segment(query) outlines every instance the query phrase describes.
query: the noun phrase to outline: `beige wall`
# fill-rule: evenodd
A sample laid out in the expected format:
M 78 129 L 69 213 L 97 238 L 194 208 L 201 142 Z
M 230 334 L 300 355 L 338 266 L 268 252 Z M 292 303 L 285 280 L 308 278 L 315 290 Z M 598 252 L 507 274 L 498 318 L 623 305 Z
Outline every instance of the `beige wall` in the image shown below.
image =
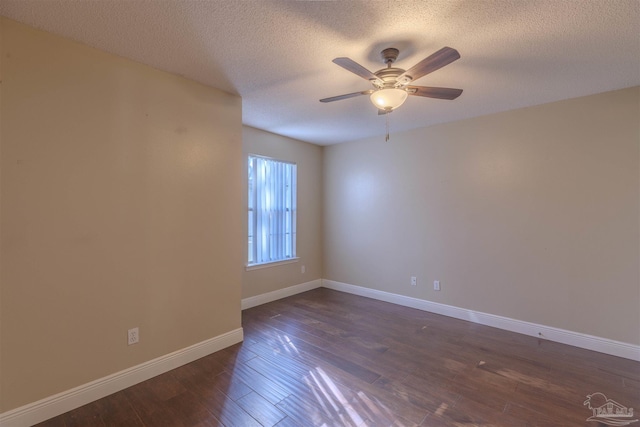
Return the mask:
M 243 126 L 243 148 L 245 161 L 248 154 L 256 154 L 297 163 L 297 250 L 298 262 L 243 272 L 243 298 L 251 297 L 291 286 L 322 278 L 322 147 L 281 136 L 246 126 Z M 247 206 L 247 192 L 243 190 L 244 206 Z M 247 222 L 243 220 L 243 233 L 247 234 Z M 244 241 L 245 255 L 247 251 L 246 238 Z M 306 269 L 305 273 L 300 272 L 303 264 Z M 246 187 L 246 160 L 244 181 Z M 247 256 L 243 255 L 245 264 Z
M 392 140 L 385 144 L 383 136 L 329 147 L 324 152 L 325 211 L 324 278 L 640 345 L 639 212 L 639 143 L 640 92 L 637 87 L 390 135 Z M 433 291 L 433 280 L 441 280 L 442 291 Z M 410 287 L 411 275 L 418 277 L 418 287 Z
M 239 328 L 242 270 L 242 189 L 241 98 L 2 19 L 1 178 L 1 310 L 0 413 Z M 140 344 L 126 346 L 126 329 L 140 326 Z

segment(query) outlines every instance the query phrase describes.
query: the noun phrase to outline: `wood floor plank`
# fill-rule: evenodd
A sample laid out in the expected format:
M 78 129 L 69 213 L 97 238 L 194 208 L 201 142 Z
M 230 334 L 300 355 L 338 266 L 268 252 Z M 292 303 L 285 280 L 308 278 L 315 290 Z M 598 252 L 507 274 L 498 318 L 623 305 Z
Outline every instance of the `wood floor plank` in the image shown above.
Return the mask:
M 237 378 L 234 377 L 232 373 L 225 371 L 215 377 L 213 383 L 214 386 L 223 392 L 232 399 L 237 401 L 239 399 L 253 392 L 252 387 Z
M 286 415 L 281 411 L 257 393 L 252 392 L 239 399 L 237 402 L 243 409 L 257 420 L 263 427 L 271 427 L 277 425 Z
M 99 402 L 92 402 L 62 416 L 66 427 L 81 427 L 89 425 L 99 427 L 104 427 L 104 423 L 101 416 L 101 407 Z
M 201 400 L 208 411 L 210 412 L 226 426 L 260 427 L 260 424 L 248 413 L 235 402 L 222 392 L 216 389 L 209 389 L 205 395 L 200 391 L 194 394 Z
M 410 384 L 393 381 L 385 378 L 381 378 L 374 383 L 375 386 L 387 391 L 400 398 L 405 400 L 410 403 L 423 409 L 427 412 L 432 413 L 443 407 L 453 407 L 461 395 L 433 385 L 423 386 L 424 382 L 418 382 L 419 388 L 414 387 Z
M 66 427 L 66 424 L 64 420 L 64 416 L 57 416 L 59 417 L 52 418 L 36 425 L 39 427 Z
M 125 396 L 123 393 L 116 393 L 106 397 L 95 402 L 99 407 L 99 412 L 105 427 L 126 425 L 137 426 L 142 426 L 144 425 L 130 401 Z
M 244 363 L 236 366 L 230 374 L 235 378 L 249 385 L 252 389 L 274 405 L 278 403 L 289 396 L 290 392 L 280 386 L 270 379 L 264 376 Z
M 476 400 L 469 399 L 463 396 L 456 404 L 453 408 L 448 408 L 439 412 L 428 416 L 423 425 L 437 425 L 435 420 L 444 420 L 447 425 L 497 426 L 522 427 L 527 427 L 529 421 L 516 418 L 503 412 L 503 408 L 497 409 L 479 402 Z
M 275 406 L 279 409 L 287 414 L 288 418 L 303 426 L 313 426 L 334 425 L 323 413 L 323 409 L 318 402 L 305 399 L 301 399 L 294 395 L 291 395 Z
M 297 423 L 291 418 L 287 416 L 277 424 L 276 427 L 303 427 L 303 426 Z
M 310 388 L 306 381 L 310 368 L 302 364 L 284 357 L 274 360 L 268 360 L 261 357 L 257 357 L 249 362 L 249 366 L 263 375 L 268 375 L 270 380 L 278 385 L 281 389 L 286 390 L 288 395 L 306 395 L 310 392 Z

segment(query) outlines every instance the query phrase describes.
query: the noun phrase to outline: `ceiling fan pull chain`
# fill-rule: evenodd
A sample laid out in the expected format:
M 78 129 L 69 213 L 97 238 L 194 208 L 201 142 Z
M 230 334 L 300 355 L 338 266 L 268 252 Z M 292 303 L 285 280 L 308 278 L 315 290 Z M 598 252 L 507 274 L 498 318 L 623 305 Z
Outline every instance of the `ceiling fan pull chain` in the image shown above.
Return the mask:
M 385 142 L 388 142 L 390 137 L 389 136 L 389 118 L 390 112 L 388 112 L 385 114 L 386 118 L 386 135 Z

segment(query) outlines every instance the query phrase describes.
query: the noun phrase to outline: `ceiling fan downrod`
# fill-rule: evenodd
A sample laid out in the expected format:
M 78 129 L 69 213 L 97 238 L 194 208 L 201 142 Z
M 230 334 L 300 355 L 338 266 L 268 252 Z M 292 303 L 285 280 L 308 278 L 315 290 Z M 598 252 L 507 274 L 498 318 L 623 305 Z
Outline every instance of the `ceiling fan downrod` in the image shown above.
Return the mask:
M 392 64 L 396 61 L 399 54 L 399 50 L 395 48 L 387 48 L 381 51 L 381 56 L 383 60 L 383 61 L 387 66 L 387 68 L 391 68 L 391 64 Z

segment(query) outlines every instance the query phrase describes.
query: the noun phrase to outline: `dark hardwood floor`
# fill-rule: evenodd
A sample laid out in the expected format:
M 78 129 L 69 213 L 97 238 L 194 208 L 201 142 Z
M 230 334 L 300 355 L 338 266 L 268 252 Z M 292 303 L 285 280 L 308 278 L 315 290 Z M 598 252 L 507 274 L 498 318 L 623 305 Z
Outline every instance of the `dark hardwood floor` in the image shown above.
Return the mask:
M 382 302 L 322 288 L 243 311 L 244 342 L 62 415 L 38 425 L 43 427 L 102 426 L 300 426 L 599 426 L 597 422 L 585 421 L 593 414 L 583 403 L 589 394 L 599 392 L 625 406 L 640 411 L 640 363 Z

